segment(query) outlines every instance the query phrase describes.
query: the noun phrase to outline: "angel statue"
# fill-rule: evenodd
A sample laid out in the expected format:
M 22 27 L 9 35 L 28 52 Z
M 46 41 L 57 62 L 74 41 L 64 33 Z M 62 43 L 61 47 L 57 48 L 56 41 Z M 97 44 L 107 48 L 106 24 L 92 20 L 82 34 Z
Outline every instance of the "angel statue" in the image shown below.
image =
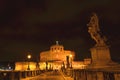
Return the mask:
M 90 34 L 92 39 L 93 37 L 94 41 L 95 39 L 96 45 L 100 45 L 98 46 L 102 45 L 106 45 L 105 41 L 106 41 L 105 37 L 101 37 L 100 32 L 99 23 L 97 15 L 94 13 L 93 12 L 91 19 L 90 17 L 90 21 L 87 25 L 88 27 L 88 31 Z

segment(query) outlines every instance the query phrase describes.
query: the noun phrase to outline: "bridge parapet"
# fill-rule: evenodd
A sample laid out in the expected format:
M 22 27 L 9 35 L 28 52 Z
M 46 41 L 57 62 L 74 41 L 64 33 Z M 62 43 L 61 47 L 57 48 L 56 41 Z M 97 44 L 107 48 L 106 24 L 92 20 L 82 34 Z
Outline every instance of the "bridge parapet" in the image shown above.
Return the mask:
M 0 71 L 0 80 L 20 80 L 30 77 L 34 77 L 39 75 L 45 71 L 41 70 L 28 70 L 26 71 Z
M 69 69 L 65 71 L 64 70 L 64 75 L 74 78 L 74 80 L 120 80 L 120 69 Z

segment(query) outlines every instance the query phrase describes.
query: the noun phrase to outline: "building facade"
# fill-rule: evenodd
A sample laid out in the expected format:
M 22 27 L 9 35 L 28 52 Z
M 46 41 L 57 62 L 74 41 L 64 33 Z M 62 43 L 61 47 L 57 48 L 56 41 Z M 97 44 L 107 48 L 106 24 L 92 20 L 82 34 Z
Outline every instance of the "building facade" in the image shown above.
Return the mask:
M 69 57 L 68 61 L 72 61 L 71 62 L 74 60 L 75 52 L 73 51 L 68 50 L 64 50 L 64 49 L 63 45 L 59 45 L 57 41 L 56 40 L 56 44 L 51 46 L 50 49 L 51 50 L 41 52 L 40 55 L 40 68 L 43 69 L 47 68 L 50 69 L 50 68 L 53 69 L 60 69 L 62 65 L 67 63 L 67 61 L 67 59 L 66 61 L 67 57 Z M 68 64 L 71 65 L 71 63 Z
M 91 59 L 90 58 L 86 59 L 83 60 L 85 61 L 74 61 L 75 56 L 75 52 L 70 50 L 65 50 L 63 45 L 58 44 L 57 40 L 56 43 L 56 44 L 51 46 L 50 49 L 51 50 L 41 52 L 40 55 L 40 61 L 39 66 L 40 64 L 40 69 L 60 69 L 64 66 L 66 68 L 79 68 L 83 69 L 84 68 L 89 64 L 91 64 Z
M 57 69 L 58 70 L 64 68 L 69 68 L 80 69 L 84 69 L 88 66 L 87 65 L 91 64 L 91 60 L 90 58 L 86 59 L 85 59 L 82 61 L 74 61 L 75 56 L 75 52 L 70 50 L 65 50 L 63 45 L 60 45 L 56 40 L 56 44 L 51 46 L 50 49 L 51 50 L 45 51 L 40 52 L 40 61 L 39 63 L 35 62 L 16 62 L 15 65 L 15 70 L 28 70 L 29 67 L 31 71 L 32 70 L 38 69 L 45 70 L 53 70 Z

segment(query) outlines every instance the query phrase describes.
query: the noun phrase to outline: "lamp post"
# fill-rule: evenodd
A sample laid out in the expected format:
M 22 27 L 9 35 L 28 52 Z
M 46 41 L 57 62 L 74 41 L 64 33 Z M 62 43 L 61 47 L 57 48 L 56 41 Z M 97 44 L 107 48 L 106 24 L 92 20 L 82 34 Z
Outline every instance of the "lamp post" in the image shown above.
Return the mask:
M 72 55 L 70 55 L 70 68 L 72 68 Z
M 28 66 L 27 70 L 30 70 L 30 65 L 29 60 L 31 59 L 31 55 L 29 55 L 31 54 L 27 55 L 28 61 Z

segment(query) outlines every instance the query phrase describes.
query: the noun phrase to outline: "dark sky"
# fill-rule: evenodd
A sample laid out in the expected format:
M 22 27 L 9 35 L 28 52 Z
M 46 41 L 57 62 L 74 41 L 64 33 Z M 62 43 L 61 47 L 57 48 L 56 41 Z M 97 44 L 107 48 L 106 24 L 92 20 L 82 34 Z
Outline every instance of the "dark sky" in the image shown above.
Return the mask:
M 99 18 L 99 23 L 101 31 L 107 38 L 108 40 L 107 42 L 109 46 L 110 44 L 110 49 L 113 61 L 114 60 L 120 60 L 120 35 L 119 37 L 120 31 L 119 27 L 120 23 L 120 1 L 118 0 L 0 0 L 0 53 L 0 61 L 17 61 L 26 60 L 26 55 L 27 57 L 28 52 L 31 52 L 34 60 L 38 58 L 41 51 L 49 50 L 49 47 L 54 44 L 57 39 L 65 48 L 67 50 L 72 50 L 76 52 L 76 60 L 83 60 L 83 58 L 85 58 L 90 57 L 90 53 L 89 49 L 95 45 L 94 39 L 93 41 L 87 31 L 87 25 L 90 19 L 91 14 L 92 12 L 96 12 Z

